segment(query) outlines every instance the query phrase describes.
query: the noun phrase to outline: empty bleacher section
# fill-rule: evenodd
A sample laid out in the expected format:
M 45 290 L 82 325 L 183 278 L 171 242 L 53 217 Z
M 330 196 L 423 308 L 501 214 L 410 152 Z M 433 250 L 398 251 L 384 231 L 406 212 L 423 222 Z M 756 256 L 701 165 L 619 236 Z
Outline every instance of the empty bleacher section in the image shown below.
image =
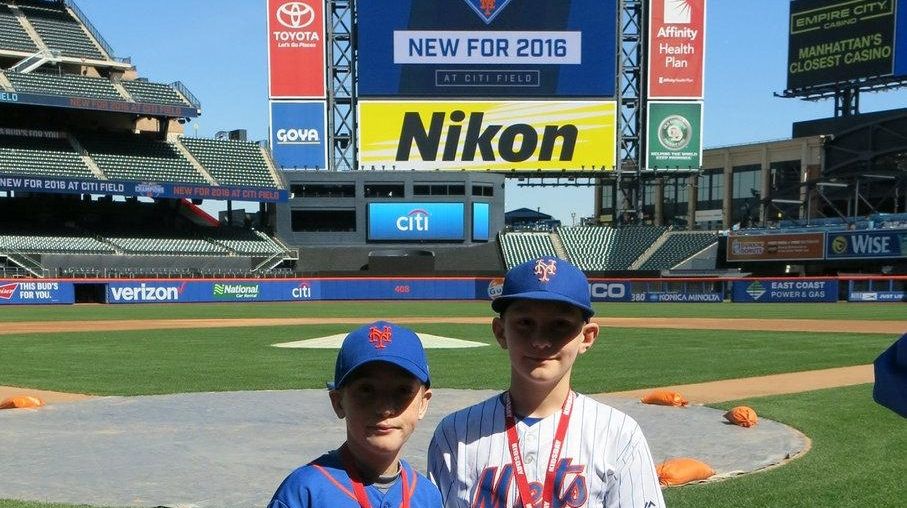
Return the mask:
M 718 241 L 717 232 L 688 232 L 678 231 L 676 232 L 668 232 L 664 241 L 639 267 L 643 270 L 663 270 L 670 269 Z
M 37 234 L 6 234 L 0 233 L 0 251 L 5 252 L 34 254 L 55 253 L 82 254 L 115 254 L 114 248 L 109 245 L 89 236 L 78 236 L 72 233 L 62 233 L 57 235 Z
M 13 86 L 16 92 L 73 97 L 80 97 L 121 101 L 125 101 L 111 82 L 104 78 L 99 78 L 70 74 L 53 74 L 4 72 L 4 74 Z
M 107 198 L 90 200 L 74 195 L 36 195 L 28 197 L 0 198 L 0 260 L 8 267 L 17 265 L 38 276 L 225 276 L 288 276 L 293 274 L 284 261 L 295 259 L 295 254 L 267 235 L 253 229 L 228 226 L 199 226 L 181 215 L 179 202 L 171 200 L 144 202 L 136 200 L 117 201 Z
M 19 22 L 15 15 L 6 4 L 0 2 L 0 50 L 7 50 L 31 53 L 37 52 L 38 48 L 34 42 Z
M 79 22 L 69 14 L 63 2 L 17 2 L 18 6 L 39 35 L 46 46 L 52 49 L 60 50 L 63 56 L 101 60 L 106 60 L 100 49 L 92 40 Z
M 546 256 L 557 256 L 554 246 L 550 238 L 548 233 L 522 232 L 509 232 L 500 234 L 500 241 L 506 267 L 508 269 L 520 263 L 537 257 Z
M 276 185 L 272 177 L 267 164 L 258 145 L 253 143 L 235 140 L 219 140 L 200 138 L 181 137 L 180 141 L 198 162 L 220 183 L 224 185 L 238 185 L 272 187 Z
M 286 250 L 265 234 L 258 231 L 246 229 L 222 226 L 213 232 L 209 240 L 226 248 L 231 252 L 242 255 L 261 255 L 268 256 L 284 252 Z
M 668 228 L 660 226 L 643 226 L 625 226 L 617 228 L 594 226 L 560 227 L 558 232 L 571 261 L 584 271 L 596 271 L 627 270 Z
M 191 105 L 177 93 L 173 88 L 166 84 L 149 82 L 142 79 L 136 80 L 127 80 L 121 81 L 122 86 L 126 89 L 136 102 L 157 104 L 172 105 L 183 107 L 187 107 Z
M 108 133 L 91 133 L 83 131 L 75 134 L 78 141 L 108 178 L 115 180 L 161 181 L 183 183 L 207 183 L 204 178 L 178 150 L 168 142 L 155 140 L 139 136 Z
M 227 250 L 211 243 L 202 238 L 145 237 L 131 236 L 113 236 L 105 238 L 125 254 L 150 255 L 217 255 L 228 254 Z
M 616 233 L 616 228 L 593 226 L 578 226 L 574 227 L 560 227 L 557 231 L 568 254 L 568 258 L 578 267 L 583 270 L 604 270 L 610 255 Z
M 15 174 L 37 176 L 53 176 L 79 178 L 94 178 L 93 174 L 73 149 L 68 140 L 63 138 L 0 135 L 0 174 Z

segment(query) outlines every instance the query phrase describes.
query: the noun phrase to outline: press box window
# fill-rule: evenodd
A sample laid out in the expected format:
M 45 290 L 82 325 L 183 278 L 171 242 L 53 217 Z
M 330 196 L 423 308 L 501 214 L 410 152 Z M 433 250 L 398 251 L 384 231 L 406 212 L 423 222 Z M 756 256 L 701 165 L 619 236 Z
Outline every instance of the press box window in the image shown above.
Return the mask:
M 414 196 L 446 196 L 455 195 L 460 196 L 465 195 L 465 185 L 461 184 L 414 184 L 413 189 Z
M 334 197 L 351 198 L 355 197 L 355 184 L 291 184 L 291 192 L 295 198 L 304 197 Z
M 494 197 L 494 185 L 472 185 L 472 196 L 481 196 Z
M 291 210 L 291 227 L 294 232 L 354 232 L 356 229 L 356 214 L 355 210 L 348 210 L 340 209 L 326 210 L 321 209 L 317 210 Z
M 404 197 L 404 184 L 370 184 L 365 186 L 365 191 L 364 193 L 366 198 L 400 198 Z

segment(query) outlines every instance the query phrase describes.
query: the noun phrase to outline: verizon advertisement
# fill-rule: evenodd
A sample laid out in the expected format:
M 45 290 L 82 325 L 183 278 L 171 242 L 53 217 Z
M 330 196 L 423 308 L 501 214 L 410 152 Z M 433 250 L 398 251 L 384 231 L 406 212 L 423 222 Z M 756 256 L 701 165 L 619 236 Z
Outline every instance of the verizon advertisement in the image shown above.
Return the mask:
M 705 8 L 706 0 L 653 0 L 650 5 L 650 18 L 648 94 L 649 99 L 703 99 L 703 81 L 705 38 Z
M 282 0 L 268 0 L 269 95 L 272 99 L 279 98 L 325 98 L 325 26 L 323 2 L 312 0 L 306 2 Z

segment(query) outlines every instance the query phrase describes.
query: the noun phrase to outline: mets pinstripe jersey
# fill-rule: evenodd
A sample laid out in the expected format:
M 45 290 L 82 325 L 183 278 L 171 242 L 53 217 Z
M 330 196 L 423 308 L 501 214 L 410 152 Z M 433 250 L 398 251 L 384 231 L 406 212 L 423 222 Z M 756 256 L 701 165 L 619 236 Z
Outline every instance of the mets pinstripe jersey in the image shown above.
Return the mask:
M 540 506 L 550 457 L 554 455 L 551 507 L 662 508 L 664 501 L 648 445 L 636 421 L 622 412 L 582 395 L 576 394 L 561 449 L 552 451 L 557 427 L 564 413 L 558 412 L 542 419 L 517 419 L 515 427 L 523 471 L 533 506 Z M 449 415 L 438 426 L 429 447 L 428 458 L 429 477 L 440 489 L 445 508 L 510 508 L 527 505 L 526 499 L 521 504 L 517 482 L 520 463 L 514 468 L 505 421 L 505 393 Z
M 267 508 L 361 508 L 363 503 L 358 500 L 352 480 L 344 468 L 337 452 L 324 454 L 314 461 L 293 471 L 279 486 Z M 403 506 L 415 508 L 435 508 L 441 506 L 441 499 L 435 486 L 424 476 L 414 471 L 408 463 L 401 460 L 402 475 L 385 491 L 372 484 L 364 486 L 364 492 L 367 499 L 366 505 L 384 508 L 397 508 Z M 407 492 L 403 492 L 405 480 Z

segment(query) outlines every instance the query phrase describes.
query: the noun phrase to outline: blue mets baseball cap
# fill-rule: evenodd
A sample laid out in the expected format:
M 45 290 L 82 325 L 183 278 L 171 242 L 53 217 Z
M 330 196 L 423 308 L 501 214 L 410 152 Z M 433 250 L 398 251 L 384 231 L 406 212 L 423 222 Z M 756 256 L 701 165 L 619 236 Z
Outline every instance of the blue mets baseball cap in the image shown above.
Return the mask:
M 873 397 L 876 402 L 907 418 L 907 334 L 905 334 L 875 360 L 874 365 L 875 380 L 873 392 Z
M 512 301 L 521 299 L 560 302 L 572 305 L 581 309 L 586 320 L 595 315 L 591 303 L 588 280 L 582 271 L 566 260 L 554 257 L 542 257 L 525 262 L 510 269 L 505 276 L 501 295 L 492 301 L 492 309 L 501 314 Z
M 428 362 L 420 339 L 412 330 L 386 321 L 378 321 L 360 327 L 352 331 L 345 337 L 337 357 L 333 387 L 341 387 L 353 371 L 368 363 L 379 361 L 393 364 L 407 371 L 427 386 L 430 385 Z

